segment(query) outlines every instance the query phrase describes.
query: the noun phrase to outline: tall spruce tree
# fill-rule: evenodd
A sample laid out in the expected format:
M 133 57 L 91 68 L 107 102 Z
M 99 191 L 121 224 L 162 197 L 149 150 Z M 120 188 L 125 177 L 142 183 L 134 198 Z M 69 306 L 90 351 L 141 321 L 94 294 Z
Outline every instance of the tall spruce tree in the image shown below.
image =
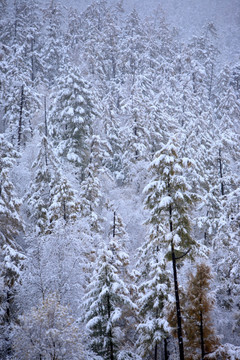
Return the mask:
M 59 77 L 55 91 L 52 95 L 53 101 L 52 105 L 50 106 L 49 121 L 49 132 L 53 139 L 54 144 L 57 148 L 58 153 L 66 159 L 73 163 L 81 168 L 80 177 L 81 181 L 84 173 L 82 173 L 88 162 L 89 150 L 86 141 L 92 133 L 92 124 L 94 111 L 89 86 L 85 80 L 82 77 L 78 68 L 73 66 L 68 68 L 67 73 L 66 71 Z
M 27 202 L 27 213 L 30 219 L 35 226 L 35 230 L 37 234 L 46 232 L 49 219 L 48 216 L 48 211 L 51 204 L 51 190 L 55 183 L 59 181 L 60 177 L 59 167 L 60 165 L 54 153 L 51 145 L 48 138 L 44 135 L 39 146 L 39 151 L 37 157 L 32 166 L 33 173 L 33 178 L 30 184 L 29 189 L 24 198 Z
M 159 245 L 150 244 L 151 240 L 142 247 L 143 252 L 141 255 L 141 259 L 139 262 L 139 268 L 141 265 L 142 275 L 139 280 L 140 284 L 138 288 L 138 307 L 139 323 L 137 327 L 138 337 L 137 345 L 139 353 L 143 357 L 150 355 L 152 359 L 157 360 L 161 358 L 160 344 L 164 343 L 165 353 L 165 360 L 167 359 L 167 338 L 169 331 L 168 323 L 165 317 L 164 308 L 169 296 L 170 286 L 170 275 L 166 268 L 166 263 L 162 253 L 159 249 Z M 141 263 L 145 259 L 144 269 Z
M 14 304 L 16 289 L 16 285 L 19 280 L 24 257 L 23 252 L 17 240 L 24 231 L 23 221 L 20 216 L 20 208 L 21 202 L 17 197 L 14 190 L 14 187 L 10 179 L 10 171 L 18 155 L 11 144 L 6 141 L 2 134 L 0 137 L 0 230 L 1 269 L 0 274 L 1 281 L 0 318 L 0 350 L 1 358 L 5 359 L 11 352 L 11 346 L 10 331 L 16 319 L 16 304 Z
M 126 314 L 137 309 L 131 299 L 129 288 L 124 280 L 124 273 L 127 274 L 127 256 L 123 251 L 117 235 L 117 228 L 116 231 L 108 245 L 103 245 L 101 250 L 99 250 L 93 277 L 88 287 L 84 302 L 86 311 L 84 318 L 90 338 L 90 346 L 94 352 L 106 360 L 129 359 L 134 358 L 132 353 L 124 342 L 126 338 L 125 330 L 129 327 L 125 325 L 127 320 Z
M 178 328 L 178 339 L 180 360 L 184 360 L 183 332 L 182 331 L 181 310 L 179 296 L 177 272 L 177 260 L 183 258 L 189 253 L 193 255 L 197 248 L 197 244 L 191 235 L 191 220 L 190 213 L 192 205 L 196 199 L 196 195 L 192 191 L 191 186 L 189 185 L 185 175 L 185 168 L 192 165 L 191 161 L 187 158 L 179 158 L 178 154 L 179 150 L 175 142 L 172 138 L 161 150 L 157 152 L 150 166 L 150 171 L 152 171 L 153 177 L 149 184 L 145 187 L 144 192 L 146 195 L 145 206 L 151 211 L 147 222 L 153 226 L 158 224 L 157 233 L 160 239 L 160 245 L 163 249 L 166 258 L 172 261 L 174 287 L 176 303 L 176 308 Z

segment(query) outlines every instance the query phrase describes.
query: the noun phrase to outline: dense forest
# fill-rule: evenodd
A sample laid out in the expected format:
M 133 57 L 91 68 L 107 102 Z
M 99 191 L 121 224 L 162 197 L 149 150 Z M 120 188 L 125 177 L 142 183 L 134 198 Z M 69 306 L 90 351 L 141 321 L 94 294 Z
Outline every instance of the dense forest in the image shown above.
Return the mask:
M 7 360 L 180 360 L 240 359 L 240 160 L 240 63 L 223 62 L 217 43 L 218 31 L 214 23 L 208 23 L 188 40 L 182 39 L 177 28 L 170 24 L 160 6 L 145 17 L 136 10 L 126 11 L 122 1 L 110 4 L 104 0 L 94 2 L 81 12 L 54 0 L 0 0 L 0 295 L 0 359 Z

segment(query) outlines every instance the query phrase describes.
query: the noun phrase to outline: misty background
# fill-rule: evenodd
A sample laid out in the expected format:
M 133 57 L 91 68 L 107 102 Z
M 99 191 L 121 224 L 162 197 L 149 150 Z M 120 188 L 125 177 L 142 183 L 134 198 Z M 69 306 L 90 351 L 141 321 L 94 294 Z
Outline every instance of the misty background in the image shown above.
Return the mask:
M 136 0 L 123 1 L 123 7 L 126 11 L 127 14 L 131 9 L 136 8 L 143 17 L 150 15 L 155 12 L 157 7 L 162 8 L 165 14 L 166 19 L 171 25 L 176 27 L 179 32 L 180 38 L 185 39 L 183 40 L 189 39 L 193 36 L 199 34 L 199 30 L 205 25 L 210 22 L 213 22 L 217 29 L 218 41 L 218 45 L 221 52 L 221 62 L 227 62 L 231 63 L 239 60 L 240 54 L 239 44 L 240 42 L 240 0 Z M 82 11 L 93 2 L 90 0 L 69 0 L 66 6 L 71 6 L 81 11 Z M 119 2 L 116 0 L 109 0 L 108 3 L 114 3 Z

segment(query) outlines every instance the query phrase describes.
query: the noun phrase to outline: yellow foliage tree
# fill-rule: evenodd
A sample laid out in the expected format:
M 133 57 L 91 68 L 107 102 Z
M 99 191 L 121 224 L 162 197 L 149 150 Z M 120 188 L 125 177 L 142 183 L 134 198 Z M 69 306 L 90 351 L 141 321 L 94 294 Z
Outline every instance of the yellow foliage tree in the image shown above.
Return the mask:
M 214 299 L 210 292 L 210 288 L 212 276 L 209 266 L 204 263 L 197 264 L 196 274 L 190 273 L 186 291 L 181 289 L 180 294 L 182 306 L 182 312 L 183 334 L 185 346 L 185 360 L 198 360 L 207 359 L 210 354 L 214 353 L 220 344 L 215 332 L 211 319 L 211 315 L 214 305 Z M 173 304 L 170 304 L 168 311 L 168 319 L 169 323 L 172 328 L 172 332 L 175 337 L 177 337 L 176 327 L 177 321 Z

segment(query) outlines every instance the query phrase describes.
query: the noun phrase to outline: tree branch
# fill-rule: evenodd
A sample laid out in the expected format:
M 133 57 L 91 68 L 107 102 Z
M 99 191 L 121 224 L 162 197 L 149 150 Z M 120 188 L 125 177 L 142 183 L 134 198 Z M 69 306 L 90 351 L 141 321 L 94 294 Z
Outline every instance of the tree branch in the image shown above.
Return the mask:
M 177 260 L 178 260 L 184 257 L 190 252 L 191 248 L 189 248 L 185 253 L 180 256 L 175 258 Z

